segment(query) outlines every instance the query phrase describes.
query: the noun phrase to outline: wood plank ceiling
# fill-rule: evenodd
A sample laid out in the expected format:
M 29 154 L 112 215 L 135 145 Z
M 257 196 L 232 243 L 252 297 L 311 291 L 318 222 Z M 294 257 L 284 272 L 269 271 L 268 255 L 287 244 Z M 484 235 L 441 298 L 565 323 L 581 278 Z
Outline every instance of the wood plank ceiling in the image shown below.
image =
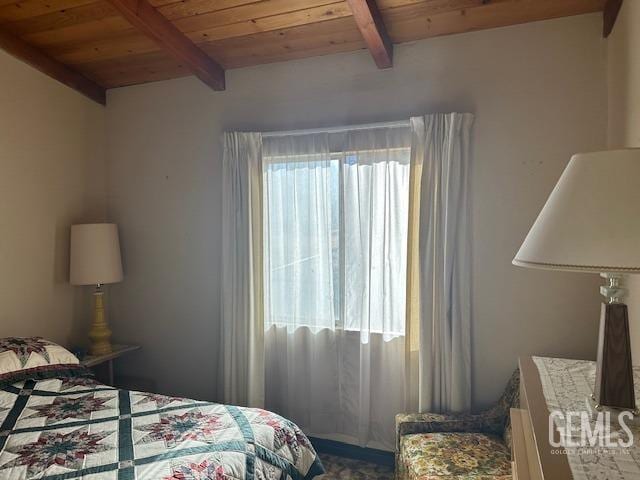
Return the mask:
M 208 62 L 197 56 L 204 51 L 213 64 L 227 69 L 367 48 L 384 48 L 385 28 L 391 43 L 401 43 L 436 36 L 477 30 L 603 10 L 606 0 L 376 0 L 203 0 L 0 0 L 0 31 L 32 47 L 104 88 L 110 88 L 191 75 Z M 367 23 L 366 5 L 379 9 L 382 31 Z M 380 66 L 385 66 L 384 51 L 378 50 L 376 60 Z M 151 21 L 142 17 L 149 3 L 154 17 Z

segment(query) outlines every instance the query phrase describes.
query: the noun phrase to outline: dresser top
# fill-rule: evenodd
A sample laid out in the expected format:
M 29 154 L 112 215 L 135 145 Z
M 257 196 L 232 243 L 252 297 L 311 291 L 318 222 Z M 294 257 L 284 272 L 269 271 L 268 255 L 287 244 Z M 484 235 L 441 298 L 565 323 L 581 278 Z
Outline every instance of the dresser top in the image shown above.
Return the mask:
M 540 357 L 523 357 L 520 361 L 522 383 L 521 390 L 523 406 L 529 411 L 540 462 L 545 479 L 566 479 L 585 480 L 600 479 L 617 480 L 640 479 L 640 420 L 634 418 L 627 412 L 620 422 L 619 410 L 610 409 L 596 410 L 591 397 L 595 385 L 596 363 L 590 361 Z M 634 367 L 636 398 L 640 398 L 640 368 Z M 550 422 L 554 425 L 553 437 L 549 438 Z M 606 435 L 597 434 L 598 428 Z M 635 440 L 628 446 L 629 440 Z

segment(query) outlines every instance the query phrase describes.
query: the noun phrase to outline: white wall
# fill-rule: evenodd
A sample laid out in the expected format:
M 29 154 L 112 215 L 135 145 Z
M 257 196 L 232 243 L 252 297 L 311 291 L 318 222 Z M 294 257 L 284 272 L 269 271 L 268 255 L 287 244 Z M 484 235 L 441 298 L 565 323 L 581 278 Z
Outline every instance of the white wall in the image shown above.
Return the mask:
M 608 141 L 610 148 L 633 147 L 640 147 L 640 1 L 636 0 L 624 1 L 613 31 L 608 41 L 608 104 L 609 110 Z M 629 276 L 630 295 L 628 301 L 629 307 L 630 327 L 634 364 L 640 364 L 640 276 Z M 630 219 L 631 222 L 639 219 Z
M 605 145 L 606 115 L 605 44 L 601 37 L 601 16 L 595 14 L 434 39 L 397 47 L 394 69 L 377 71 L 367 51 L 229 71 L 226 92 L 214 93 L 193 77 L 109 91 L 107 114 L 109 189 L 108 216 L 121 225 L 127 280 L 113 289 L 112 321 L 117 339 L 142 343 L 143 351 L 125 367 L 126 373 L 155 379 L 157 390 L 209 399 L 216 397 L 221 245 L 221 168 L 219 138 L 224 129 L 273 130 L 404 119 L 413 114 L 442 111 L 468 111 L 476 113 L 474 137 L 473 208 L 474 281 L 473 296 L 473 375 L 475 404 L 482 407 L 497 397 L 520 355 L 535 354 L 594 357 L 599 309 L 597 276 L 518 269 L 510 262 L 573 152 L 602 149 Z
M 89 292 L 68 285 L 68 256 L 69 226 L 75 222 L 105 220 L 104 108 L 0 51 L 0 336 L 19 335 L 40 335 L 68 345 L 82 343 L 88 329 Z

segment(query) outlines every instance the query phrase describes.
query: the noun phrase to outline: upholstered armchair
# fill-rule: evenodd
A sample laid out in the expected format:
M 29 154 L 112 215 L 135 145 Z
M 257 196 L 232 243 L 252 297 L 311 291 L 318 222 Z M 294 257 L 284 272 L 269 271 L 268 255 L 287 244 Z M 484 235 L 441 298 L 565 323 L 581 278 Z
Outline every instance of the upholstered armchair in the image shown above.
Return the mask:
M 477 414 L 397 414 L 396 419 L 396 480 L 439 480 L 471 478 L 475 480 L 511 480 L 511 429 L 509 417 L 510 408 L 519 406 L 519 371 L 515 370 L 505 390 L 495 406 Z

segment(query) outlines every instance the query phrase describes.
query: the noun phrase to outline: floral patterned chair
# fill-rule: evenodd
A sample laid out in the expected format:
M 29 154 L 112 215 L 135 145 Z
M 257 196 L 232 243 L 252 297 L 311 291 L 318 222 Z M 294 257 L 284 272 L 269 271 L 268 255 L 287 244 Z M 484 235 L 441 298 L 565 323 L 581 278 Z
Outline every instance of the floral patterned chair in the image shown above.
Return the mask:
M 519 406 L 519 371 L 515 370 L 506 389 L 496 405 L 478 414 L 397 414 L 396 419 L 396 480 L 511 480 L 511 427 L 509 417 L 510 408 Z

